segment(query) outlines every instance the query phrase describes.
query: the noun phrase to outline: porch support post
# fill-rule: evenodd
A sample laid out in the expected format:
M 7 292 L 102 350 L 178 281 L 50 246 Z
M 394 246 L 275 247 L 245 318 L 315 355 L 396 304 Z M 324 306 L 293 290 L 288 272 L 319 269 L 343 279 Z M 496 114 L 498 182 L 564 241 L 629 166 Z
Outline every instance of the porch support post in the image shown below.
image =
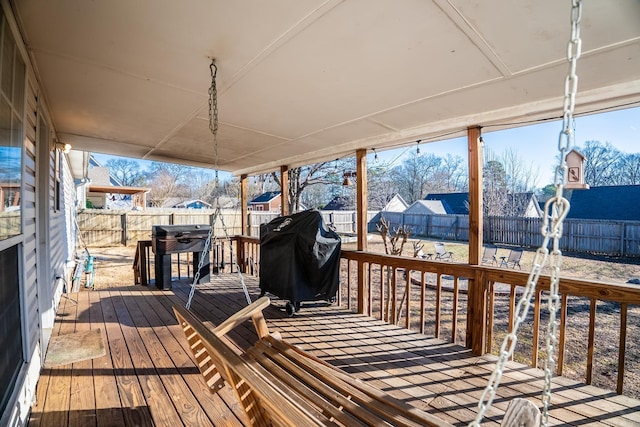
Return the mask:
M 289 185 L 288 166 L 284 165 L 280 167 L 280 172 L 281 178 L 280 176 L 281 188 L 281 216 L 285 216 L 290 214 L 289 203 Z
M 480 141 L 481 134 L 480 127 L 470 127 L 468 130 L 468 153 L 469 177 L 469 264 L 476 265 L 480 264 L 481 257 L 483 246 L 483 209 L 482 186 L 482 145 Z
M 367 172 L 366 149 L 360 149 L 356 151 L 356 163 L 357 193 L 357 201 L 356 205 L 357 213 L 357 251 L 367 251 L 367 222 L 368 200 Z
M 356 152 L 356 168 L 357 190 L 356 215 L 357 217 L 357 251 L 367 251 L 367 228 L 368 197 L 367 174 L 366 149 L 358 149 Z M 365 278 L 366 272 L 364 262 L 358 260 L 358 294 L 357 299 L 358 313 L 362 314 L 366 313 L 368 309 L 367 304 L 368 287 Z
M 248 175 L 244 174 L 240 176 L 240 193 L 241 215 L 241 235 L 250 235 L 250 231 L 248 225 Z
M 483 215 L 482 192 L 482 144 L 480 140 L 481 134 L 480 127 L 469 127 L 468 132 L 469 194 L 469 265 L 480 265 L 483 246 Z M 482 271 L 478 271 L 473 278 L 469 278 L 469 300 L 467 322 L 467 347 L 470 347 L 474 355 L 482 355 L 485 349 L 487 304 L 486 294 L 487 290 L 485 275 Z

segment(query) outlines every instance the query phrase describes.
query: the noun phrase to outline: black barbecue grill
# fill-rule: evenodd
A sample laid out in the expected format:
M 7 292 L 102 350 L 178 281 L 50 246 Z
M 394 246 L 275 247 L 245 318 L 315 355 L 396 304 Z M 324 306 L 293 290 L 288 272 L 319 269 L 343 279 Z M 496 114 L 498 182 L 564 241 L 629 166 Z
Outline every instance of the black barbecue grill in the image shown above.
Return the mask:
M 202 255 L 207 237 L 210 229 L 210 225 L 157 225 L 152 227 L 152 249 L 155 255 L 155 266 L 156 286 L 160 289 L 171 289 L 171 254 L 193 252 L 193 271 L 196 271 Z M 209 281 L 209 263 L 207 258 L 204 263 L 200 275 L 200 281 Z

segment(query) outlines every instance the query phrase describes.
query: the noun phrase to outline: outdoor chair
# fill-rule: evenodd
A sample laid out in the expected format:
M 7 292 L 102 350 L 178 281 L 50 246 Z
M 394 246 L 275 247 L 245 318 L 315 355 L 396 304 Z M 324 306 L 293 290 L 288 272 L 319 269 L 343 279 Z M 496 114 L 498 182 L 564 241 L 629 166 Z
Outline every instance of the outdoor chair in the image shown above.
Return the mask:
M 508 256 L 500 256 L 501 261 L 500 263 L 500 267 L 513 268 L 514 270 L 516 266 L 521 269 L 520 261 L 523 253 L 523 249 L 512 249 Z
M 436 242 L 435 244 L 434 242 L 435 250 L 435 260 L 452 261 L 453 257 L 453 252 L 449 251 L 447 251 L 444 242 Z
M 498 265 L 497 254 L 497 246 L 493 245 L 487 245 L 484 249 L 482 257 L 481 264 L 483 264 Z

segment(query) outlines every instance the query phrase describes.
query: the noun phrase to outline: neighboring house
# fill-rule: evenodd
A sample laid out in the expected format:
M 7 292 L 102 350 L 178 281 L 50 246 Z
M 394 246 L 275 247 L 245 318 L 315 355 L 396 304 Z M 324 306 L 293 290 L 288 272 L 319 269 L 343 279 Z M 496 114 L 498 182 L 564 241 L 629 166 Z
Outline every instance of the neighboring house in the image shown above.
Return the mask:
M 612 186 L 592 187 L 587 190 L 567 190 L 566 196 L 570 203 L 570 207 L 567 218 L 574 219 L 593 219 L 598 220 L 621 221 L 627 220 L 634 221 L 640 221 L 640 210 L 638 207 L 638 200 L 640 200 L 640 185 L 625 185 L 623 186 Z
M 401 213 L 405 211 L 409 206 L 407 202 L 398 194 L 395 194 L 384 207 L 371 218 L 368 223 L 368 232 L 377 232 L 377 227 L 380 222 L 382 216 L 382 212 L 388 212 Z
M 198 199 L 194 199 L 196 200 L 189 200 L 178 203 L 173 206 L 175 208 L 198 209 L 211 209 L 212 205 L 208 203 Z
M 404 213 L 411 214 L 425 214 L 429 215 L 434 214 L 447 214 L 445 209 L 441 200 L 417 200 L 410 206 L 404 210 Z
M 355 206 L 352 198 L 347 197 L 343 196 L 335 196 L 332 200 L 325 205 L 321 210 L 328 211 L 337 211 L 341 210 L 344 211 L 351 210 L 351 211 L 355 210 Z
M 542 210 L 540 209 L 540 205 L 535 194 L 531 192 L 532 193 L 525 193 L 507 194 L 506 197 L 508 206 L 513 208 L 512 216 L 520 217 L 537 218 L 542 217 Z
M 380 211 L 395 212 L 402 212 L 407 209 L 409 205 L 399 194 L 395 194 L 389 201 Z
M 427 195 L 424 200 L 427 201 L 439 201 L 441 202 L 446 214 L 468 215 L 469 211 L 468 207 L 469 205 L 469 198 L 468 193 L 432 193 Z
M 508 216 L 523 217 L 530 217 L 534 218 L 542 216 L 542 212 L 535 194 L 530 192 L 528 193 L 504 194 L 504 203 L 511 208 L 511 212 Z M 468 193 L 435 193 L 429 194 L 425 197 L 424 201 L 437 201 L 441 202 L 446 214 L 468 215 L 469 198 Z
M 260 195 L 252 200 L 248 203 L 248 211 L 279 211 L 281 208 L 281 191 L 272 191 L 270 192 L 266 192 Z
M 89 207 L 101 209 L 145 209 L 147 202 L 147 194 L 151 188 L 141 187 L 133 187 L 121 185 L 120 181 L 111 175 L 108 167 L 102 166 L 93 156 L 89 156 L 88 185 L 84 185 L 86 192 L 84 196 L 86 200 L 85 205 Z

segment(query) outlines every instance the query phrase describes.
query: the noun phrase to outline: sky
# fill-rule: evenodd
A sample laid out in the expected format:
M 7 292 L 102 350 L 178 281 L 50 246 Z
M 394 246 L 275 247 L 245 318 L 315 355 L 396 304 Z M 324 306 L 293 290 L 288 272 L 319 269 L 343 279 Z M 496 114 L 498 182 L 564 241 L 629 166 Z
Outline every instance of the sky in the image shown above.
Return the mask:
M 553 182 L 553 172 L 556 162 L 558 140 L 562 125 L 560 120 L 557 120 L 506 130 L 492 132 L 489 128 L 483 129 L 482 134 L 485 150 L 490 149 L 497 157 L 509 149 L 514 150 L 523 161 L 531 163 L 533 170 L 539 177 L 536 187 L 542 187 Z M 575 145 L 582 146 L 585 141 L 596 140 L 604 143 L 608 142 L 624 153 L 640 153 L 640 107 L 628 109 L 579 117 L 575 117 Z M 421 153 L 432 153 L 441 158 L 447 154 L 458 155 L 467 160 L 467 141 L 465 137 L 450 140 L 420 144 Z M 379 158 L 385 162 L 392 162 L 393 167 L 398 165 L 417 148 L 413 146 L 385 151 L 378 151 Z M 112 156 L 94 153 L 99 162 L 105 164 Z M 142 168 L 146 168 L 152 162 L 139 160 Z M 220 179 L 227 179 L 231 175 L 225 172 L 220 172 Z M 373 153 L 370 153 L 368 161 L 373 161 Z
M 482 130 L 482 134 L 485 150 L 490 149 L 497 157 L 509 149 L 514 150 L 523 161 L 532 163 L 534 173 L 537 169 L 539 177 L 537 187 L 542 187 L 553 182 L 554 169 L 557 161 L 558 140 L 562 127 L 561 121 L 557 120 L 500 131 L 492 131 L 488 128 Z M 575 117 L 575 146 L 583 146 L 585 141 L 596 140 L 604 143 L 608 142 L 624 153 L 640 153 L 640 107 L 630 109 L 579 117 Z M 423 144 L 419 145 L 421 153 L 432 153 L 441 158 L 449 153 L 467 159 L 467 137 L 462 137 L 449 140 Z M 395 166 L 416 150 L 415 143 L 413 146 L 378 153 L 381 160 L 389 162 L 393 161 Z

